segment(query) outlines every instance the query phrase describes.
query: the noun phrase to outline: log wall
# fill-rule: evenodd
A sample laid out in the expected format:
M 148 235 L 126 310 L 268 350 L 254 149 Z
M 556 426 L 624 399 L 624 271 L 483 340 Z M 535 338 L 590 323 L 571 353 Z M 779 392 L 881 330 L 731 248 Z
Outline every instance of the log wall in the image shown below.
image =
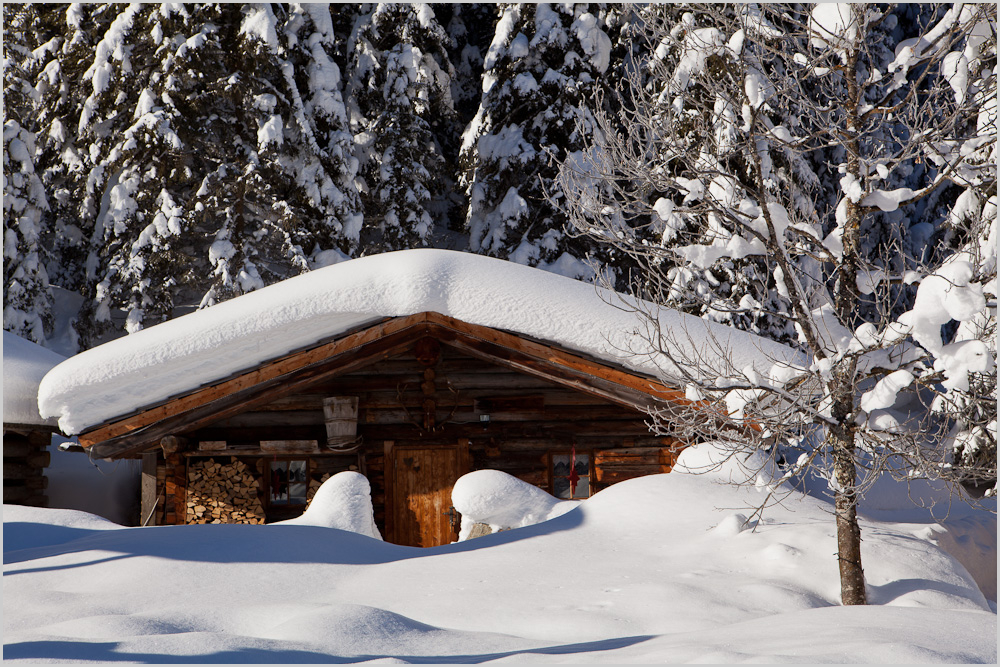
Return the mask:
M 309 387 L 306 391 L 272 401 L 258 409 L 223 420 L 184 435 L 191 444 L 190 450 L 158 459 L 157 484 L 164 501 L 156 523 L 181 523 L 188 519 L 190 470 L 211 456 L 222 463 L 238 457 L 261 483 L 267 461 L 282 457 L 261 450 L 260 441 L 277 440 L 317 441 L 320 451 L 299 456 L 308 459 L 312 489 L 323 479 L 344 470 L 360 470 L 371 482 L 376 523 L 384 532 L 386 509 L 386 440 L 398 447 L 453 444 L 464 438 L 469 441 L 470 469 L 498 469 L 550 491 L 548 455 L 553 451 L 568 452 L 574 445 L 578 453 L 591 453 L 594 467 L 591 483 L 593 492 L 620 481 L 647 474 L 669 471 L 674 461 L 673 441 L 651 435 L 643 413 L 537 377 L 510 370 L 442 345 L 436 361 L 419 360 L 415 344 L 400 355 Z M 328 451 L 322 399 L 340 396 L 358 397 L 358 452 L 340 455 Z M 212 442 L 215 451 L 197 451 L 197 442 Z M 259 482 L 259 496 L 264 500 L 264 485 Z M 268 522 L 279 517 L 268 513 Z
M 47 477 L 43 474 L 50 461 L 50 455 L 47 448 L 51 441 L 51 430 L 9 429 L 5 427 L 3 434 L 3 502 L 7 503 L 43 507 L 49 504 L 45 493 L 48 483 Z

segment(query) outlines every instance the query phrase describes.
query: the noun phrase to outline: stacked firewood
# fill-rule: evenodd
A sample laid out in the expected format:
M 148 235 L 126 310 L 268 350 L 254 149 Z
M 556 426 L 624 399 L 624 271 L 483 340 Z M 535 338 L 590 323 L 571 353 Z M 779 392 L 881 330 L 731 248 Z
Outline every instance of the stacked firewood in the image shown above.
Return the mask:
M 210 460 L 190 463 L 188 474 L 187 497 L 187 524 L 220 523 L 235 523 L 264 524 L 265 516 L 258 493 L 259 484 L 249 467 L 239 460 L 224 464 Z

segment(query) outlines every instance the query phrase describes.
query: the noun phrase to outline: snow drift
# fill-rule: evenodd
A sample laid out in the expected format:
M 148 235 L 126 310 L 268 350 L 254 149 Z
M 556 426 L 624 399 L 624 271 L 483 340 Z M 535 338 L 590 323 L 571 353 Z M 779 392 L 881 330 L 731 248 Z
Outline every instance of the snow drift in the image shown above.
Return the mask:
M 52 370 L 41 383 L 38 405 L 44 417 L 58 417 L 61 428 L 71 434 L 249 368 L 256 364 L 381 319 L 432 311 L 475 324 L 517 332 L 649 373 L 671 378 L 673 366 L 643 339 L 648 325 L 636 313 L 619 306 L 633 304 L 658 315 L 663 330 L 676 336 L 678 346 L 690 346 L 710 358 L 724 356 L 739 368 L 772 364 L 767 359 L 798 360 L 795 352 L 781 345 L 734 329 L 689 316 L 541 270 L 493 258 L 453 251 L 421 249 L 381 254 L 335 264 L 158 325 L 78 354 Z
M 495 470 L 479 470 L 468 473 L 457 480 L 452 490 L 452 503 L 456 510 L 462 514 L 462 520 L 459 541 L 467 539 L 475 523 L 489 524 L 493 532 L 532 525 L 555 518 L 579 506 L 576 501 L 561 501 L 543 490 L 504 472 Z
M 319 526 L 338 529 L 356 533 L 381 540 L 381 535 L 375 523 L 369 481 L 364 475 L 353 471 L 344 471 L 330 477 L 320 487 L 302 516 L 276 523 L 286 525 L 300 525 Z

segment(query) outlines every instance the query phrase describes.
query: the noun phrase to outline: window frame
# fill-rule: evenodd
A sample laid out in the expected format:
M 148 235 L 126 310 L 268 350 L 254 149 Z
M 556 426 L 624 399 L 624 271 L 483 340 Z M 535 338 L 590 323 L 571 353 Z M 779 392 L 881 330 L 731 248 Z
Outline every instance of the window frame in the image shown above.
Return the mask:
M 572 457 L 573 453 L 573 449 L 558 449 L 556 450 L 549 450 L 546 454 L 548 490 L 550 494 L 562 501 L 567 500 L 577 501 L 584 500 L 593 496 L 594 492 L 594 482 L 595 478 L 594 473 L 594 450 L 587 449 L 583 450 L 577 449 L 576 452 L 577 457 L 586 455 L 588 459 L 587 488 L 587 493 L 586 497 L 562 498 L 556 497 L 554 483 L 557 478 L 568 478 L 568 475 L 562 475 L 556 476 L 554 472 L 554 457 L 563 455 Z
M 303 511 L 308 503 L 308 491 L 312 472 L 309 458 L 292 456 L 265 457 L 266 464 L 264 473 L 263 498 L 263 508 L 266 513 L 271 510 L 278 511 L 299 509 Z M 272 502 L 272 472 L 271 464 L 283 462 L 289 463 L 302 461 L 305 465 L 305 478 L 303 483 L 305 487 L 305 495 L 301 503 L 286 501 Z

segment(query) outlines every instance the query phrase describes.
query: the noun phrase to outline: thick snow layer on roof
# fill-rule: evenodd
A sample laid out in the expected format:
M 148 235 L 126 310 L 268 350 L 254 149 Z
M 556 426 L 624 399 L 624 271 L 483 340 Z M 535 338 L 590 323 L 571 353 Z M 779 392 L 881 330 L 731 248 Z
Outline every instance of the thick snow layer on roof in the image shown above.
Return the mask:
M 36 425 L 55 425 L 55 419 L 44 419 L 40 416 L 37 401 L 39 384 L 44 376 L 54 367 L 65 360 L 65 357 L 7 331 L 3 331 L 3 423 L 10 423 Z
M 670 379 L 672 366 L 654 354 L 643 338 L 648 327 L 639 316 L 620 305 L 627 297 L 551 273 L 505 261 L 456 251 L 421 249 L 370 256 L 322 268 L 206 309 L 157 325 L 74 356 L 46 375 L 38 394 L 42 415 L 57 418 L 64 432 L 73 434 L 107 421 L 351 329 L 384 318 L 433 311 L 474 324 L 512 331 Z M 679 336 L 679 344 L 712 358 L 719 343 L 736 369 L 756 365 L 765 375 L 774 358 L 795 359 L 793 350 L 744 332 L 665 309 L 659 315 L 662 328 Z

